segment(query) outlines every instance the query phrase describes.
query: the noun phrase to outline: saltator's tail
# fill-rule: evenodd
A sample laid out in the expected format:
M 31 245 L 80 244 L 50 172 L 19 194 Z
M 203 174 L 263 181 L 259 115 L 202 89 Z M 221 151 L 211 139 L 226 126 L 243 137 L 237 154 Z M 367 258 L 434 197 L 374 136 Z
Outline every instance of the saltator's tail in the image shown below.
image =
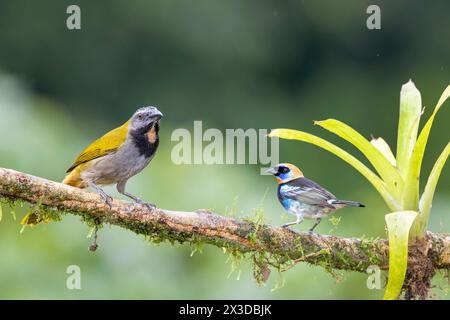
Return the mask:
M 39 210 L 30 210 L 22 219 L 20 224 L 30 226 L 35 226 L 42 223 L 47 223 L 51 221 L 51 218 L 48 213 L 44 212 L 39 212 Z M 86 187 L 85 183 L 82 180 L 79 173 L 79 170 L 76 169 L 70 172 L 61 183 L 82 188 Z

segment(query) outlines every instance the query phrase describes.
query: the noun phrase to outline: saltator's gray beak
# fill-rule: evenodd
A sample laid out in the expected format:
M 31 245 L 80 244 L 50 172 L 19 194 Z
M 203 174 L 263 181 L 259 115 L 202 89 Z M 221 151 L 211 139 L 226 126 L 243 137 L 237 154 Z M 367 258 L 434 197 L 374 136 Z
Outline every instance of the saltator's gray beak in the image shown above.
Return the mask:
M 155 107 L 151 117 L 154 118 L 159 119 L 163 118 L 163 114 L 156 108 Z

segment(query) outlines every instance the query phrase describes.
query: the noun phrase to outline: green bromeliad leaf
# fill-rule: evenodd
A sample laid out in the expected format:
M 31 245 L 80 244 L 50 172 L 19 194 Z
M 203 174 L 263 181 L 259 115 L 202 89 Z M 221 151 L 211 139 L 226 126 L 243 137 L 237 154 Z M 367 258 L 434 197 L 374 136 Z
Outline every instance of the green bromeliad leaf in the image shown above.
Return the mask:
M 397 166 L 395 157 L 390 147 L 386 141 L 383 138 L 379 137 L 377 138 L 372 138 L 370 142 L 370 143 L 378 149 L 387 159 L 395 168 Z
M 418 213 L 413 211 L 402 211 L 398 212 L 394 212 L 386 215 L 385 218 L 388 230 L 389 240 L 389 270 L 388 281 L 384 296 L 384 300 L 392 300 L 397 299 L 401 291 L 405 277 L 407 268 L 408 252 L 408 238 L 410 229 Z
M 400 111 L 398 128 L 397 149 L 397 164 L 402 174 L 406 173 L 410 157 L 413 151 L 414 146 L 416 142 L 418 131 L 422 107 L 421 94 L 412 81 L 410 81 L 402 86 L 400 94 Z
M 329 142 L 323 139 L 311 134 L 296 130 L 288 129 L 275 129 L 270 132 L 269 136 L 274 138 L 274 136 L 285 139 L 297 140 L 307 142 L 320 147 L 332 153 L 348 163 L 361 173 L 375 188 L 380 194 L 391 209 L 392 210 L 400 210 L 399 204 L 394 197 L 392 197 L 386 184 L 373 172 L 357 159 L 344 150 Z
M 450 96 L 450 84 L 444 91 L 439 100 L 432 114 L 421 131 L 413 150 L 412 154 L 409 160 L 408 168 L 405 177 L 405 186 L 404 197 L 402 203 L 402 207 L 405 209 L 418 210 L 419 194 L 419 181 L 422 162 L 426 146 L 432 125 L 436 115 L 444 103 Z
M 343 122 L 333 119 L 330 119 L 322 121 L 317 121 L 314 123 L 320 126 L 346 140 L 352 144 L 361 151 L 370 162 L 382 178 L 386 183 L 391 193 L 399 200 L 401 199 L 401 195 L 403 188 L 403 180 L 399 172 L 386 157 L 386 156 L 357 131 Z
M 433 198 L 436 187 L 442 170 L 450 154 L 450 141 L 446 146 L 434 165 L 432 170 L 430 174 L 425 188 L 419 203 L 421 232 L 423 235 L 426 231 Z

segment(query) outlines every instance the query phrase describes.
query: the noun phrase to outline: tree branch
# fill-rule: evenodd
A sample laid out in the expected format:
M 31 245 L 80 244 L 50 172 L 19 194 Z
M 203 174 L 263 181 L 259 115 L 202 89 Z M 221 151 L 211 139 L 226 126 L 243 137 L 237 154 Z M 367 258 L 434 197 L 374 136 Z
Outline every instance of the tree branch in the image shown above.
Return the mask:
M 331 269 L 350 270 L 364 273 L 369 265 L 376 265 L 386 269 L 388 265 L 388 241 L 383 239 L 368 239 L 344 238 L 335 236 L 304 233 L 298 233 L 288 229 L 277 228 L 248 221 L 244 221 L 218 215 L 206 210 L 191 212 L 172 211 L 161 209 L 150 210 L 143 206 L 130 204 L 120 200 L 114 200 L 111 209 L 106 205 L 97 194 L 12 170 L 0 168 L 0 196 L 15 200 L 19 199 L 35 204 L 36 212 L 39 213 L 39 208 L 52 209 L 82 216 L 86 219 L 119 226 L 148 237 L 153 241 L 166 241 L 195 244 L 204 243 L 226 248 L 233 253 L 253 253 L 261 264 L 277 265 L 305 262 Z M 450 235 L 429 233 L 426 238 L 431 247 L 428 254 L 435 269 L 450 269 Z M 415 249 L 411 245 L 410 252 Z

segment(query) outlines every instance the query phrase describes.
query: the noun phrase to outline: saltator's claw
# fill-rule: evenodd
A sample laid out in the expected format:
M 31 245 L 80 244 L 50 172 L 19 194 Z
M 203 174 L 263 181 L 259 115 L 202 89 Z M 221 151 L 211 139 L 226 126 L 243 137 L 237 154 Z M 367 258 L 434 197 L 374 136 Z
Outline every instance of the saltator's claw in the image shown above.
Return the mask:
M 109 208 L 111 211 L 112 207 L 112 203 L 113 199 L 111 196 L 100 194 L 103 201 Z
M 144 203 L 142 204 L 148 208 L 148 209 L 152 211 L 152 210 L 156 209 L 156 206 L 154 204 L 148 203 Z
M 145 206 L 148 210 L 152 211 L 157 207 L 154 204 L 145 202 L 139 199 L 137 200 L 136 201 L 137 204 Z
M 133 212 L 135 207 L 134 204 L 130 203 L 131 204 L 127 205 L 127 210 L 125 212 L 129 215 L 131 215 Z

